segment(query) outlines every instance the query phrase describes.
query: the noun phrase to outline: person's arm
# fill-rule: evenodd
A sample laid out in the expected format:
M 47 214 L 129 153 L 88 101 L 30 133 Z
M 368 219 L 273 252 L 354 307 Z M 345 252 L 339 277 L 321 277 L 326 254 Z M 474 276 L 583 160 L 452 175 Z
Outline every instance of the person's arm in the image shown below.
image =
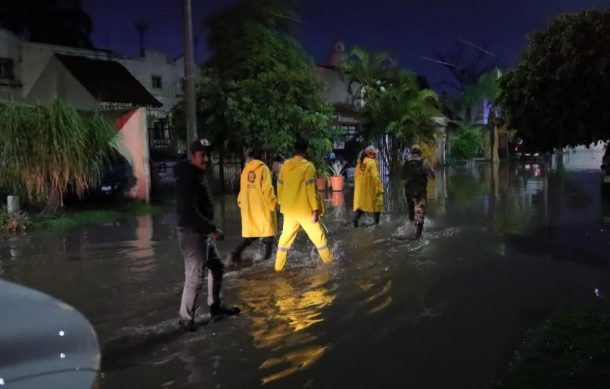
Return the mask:
M 243 187 L 242 182 L 244 181 L 242 178 L 243 174 L 245 174 L 245 168 L 241 173 L 239 181 L 240 186 L 239 191 L 237 198 L 237 204 L 240 209 L 241 207 L 242 201 L 245 191 Z
M 283 168 L 281 168 L 277 179 L 277 203 L 279 207 L 281 207 L 282 201 L 282 199 L 284 180 Z
M 377 195 L 385 193 L 384 192 L 383 184 L 380 177 L 379 168 L 377 162 L 373 160 L 370 167 L 371 171 L 370 173 L 375 183 L 376 191 Z
M 431 165 L 427 160 L 424 160 L 423 164 L 429 178 L 435 179 L 435 174 L 434 170 Z
M 200 212 L 197 202 L 197 186 L 198 184 L 197 177 L 187 173 L 183 173 L 177 177 L 176 183 L 177 201 L 179 211 L 188 218 L 193 228 L 205 234 L 209 234 L 217 230 L 217 227 L 207 218 Z
M 317 217 L 323 215 L 323 207 L 316 189 L 316 178 L 315 169 L 312 163 L 306 169 L 304 178 L 305 182 L 307 199 L 312 212 L 313 221 L 317 223 Z
M 266 207 L 271 211 L 275 210 L 277 206 L 277 199 L 275 195 L 273 187 L 272 180 L 271 172 L 267 166 L 263 166 L 262 169 L 261 186 L 263 198 L 265 202 Z

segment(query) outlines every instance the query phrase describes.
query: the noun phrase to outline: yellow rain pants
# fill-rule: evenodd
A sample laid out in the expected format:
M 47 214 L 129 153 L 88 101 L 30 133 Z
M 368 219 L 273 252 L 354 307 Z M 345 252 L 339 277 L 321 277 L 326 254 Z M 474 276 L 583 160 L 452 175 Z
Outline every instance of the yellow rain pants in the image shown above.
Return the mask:
M 330 262 L 333 257 L 328 246 L 328 242 L 320 221 L 315 223 L 312 221 L 313 213 L 317 212 L 320 217 L 323 213 L 324 209 L 315 187 L 315 169 L 312 163 L 300 156 L 295 156 L 284 163 L 280 172 L 277 184 L 278 188 L 278 202 L 280 206 L 280 211 L 284 216 L 283 230 L 278 243 L 278 248 L 275 266 L 275 271 L 282 271 L 285 265 L 288 251 L 292 245 L 300 229 L 303 228 L 312 242 L 318 250 L 322 260 L 326 263 Z

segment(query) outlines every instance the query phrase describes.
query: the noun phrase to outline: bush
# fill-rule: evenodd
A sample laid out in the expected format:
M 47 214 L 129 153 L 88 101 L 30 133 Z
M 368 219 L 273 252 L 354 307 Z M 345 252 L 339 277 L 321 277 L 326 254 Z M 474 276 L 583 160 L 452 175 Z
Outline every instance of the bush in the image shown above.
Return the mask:
M 32 224 L 30 218 L 25 212 L 21 211 L 14 213 L 10 214 L 5 206 L 0 208 L 0 231 L 7 232 L 19 232 L 26 231 L 31 228 Z
M 480 134 L 479 130 L 471 127 L 462 127 L 458 130 L 457 137 L 454 141 L 452 147 L 451 145 L 450 157 L 455 160 L 471 159 L 479 156 L 484 146 L 483 136 Z

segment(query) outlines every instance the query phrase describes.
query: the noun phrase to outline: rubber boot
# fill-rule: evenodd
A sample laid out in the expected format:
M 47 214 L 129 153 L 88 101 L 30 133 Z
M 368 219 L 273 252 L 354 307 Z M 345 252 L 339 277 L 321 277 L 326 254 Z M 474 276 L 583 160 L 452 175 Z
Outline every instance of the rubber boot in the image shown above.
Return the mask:
M 420 238 L 422 236 L 423 230 L 423 223 L 419 223 L 415 225 L 416 229 L 415 234 L 415 238 L 416 240 Z
M 374 223 L 375 225 L 379 225 L 380 219 L 380 212 L 375 212 L 373 216 L 374 216 Z
M 271 258 L 273 246 L 273 243 L 263 243 L 263 260 L 267 260 L 267 259 Z
M 224 306 L 219 302 L 210 305 L 210 310 L 211 320 L 213 321 L 221 319 L 226 316 L 234 316 L 239 314 L 241 310 L 237 307 L 232 307 L 228 308 Z
M 359 210 L 357 210 L 354 215 L 353 222 L 353 224 L 354 228 L 358 228 L 359 222 L 359 220 L 363 213 Z

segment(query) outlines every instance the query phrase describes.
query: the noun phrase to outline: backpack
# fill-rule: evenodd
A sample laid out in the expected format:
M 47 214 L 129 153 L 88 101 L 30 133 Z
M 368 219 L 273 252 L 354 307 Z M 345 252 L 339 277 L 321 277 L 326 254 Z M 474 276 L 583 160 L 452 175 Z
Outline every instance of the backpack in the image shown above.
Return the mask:
M 413 159 L 405 162 L 403 169 L 403 179 L 405 179 L 405 190 L 407 195 L 418 195 L 426 193 L 427 178 L 428 174 L 423 164 L 423 160 L 419 159 Z

